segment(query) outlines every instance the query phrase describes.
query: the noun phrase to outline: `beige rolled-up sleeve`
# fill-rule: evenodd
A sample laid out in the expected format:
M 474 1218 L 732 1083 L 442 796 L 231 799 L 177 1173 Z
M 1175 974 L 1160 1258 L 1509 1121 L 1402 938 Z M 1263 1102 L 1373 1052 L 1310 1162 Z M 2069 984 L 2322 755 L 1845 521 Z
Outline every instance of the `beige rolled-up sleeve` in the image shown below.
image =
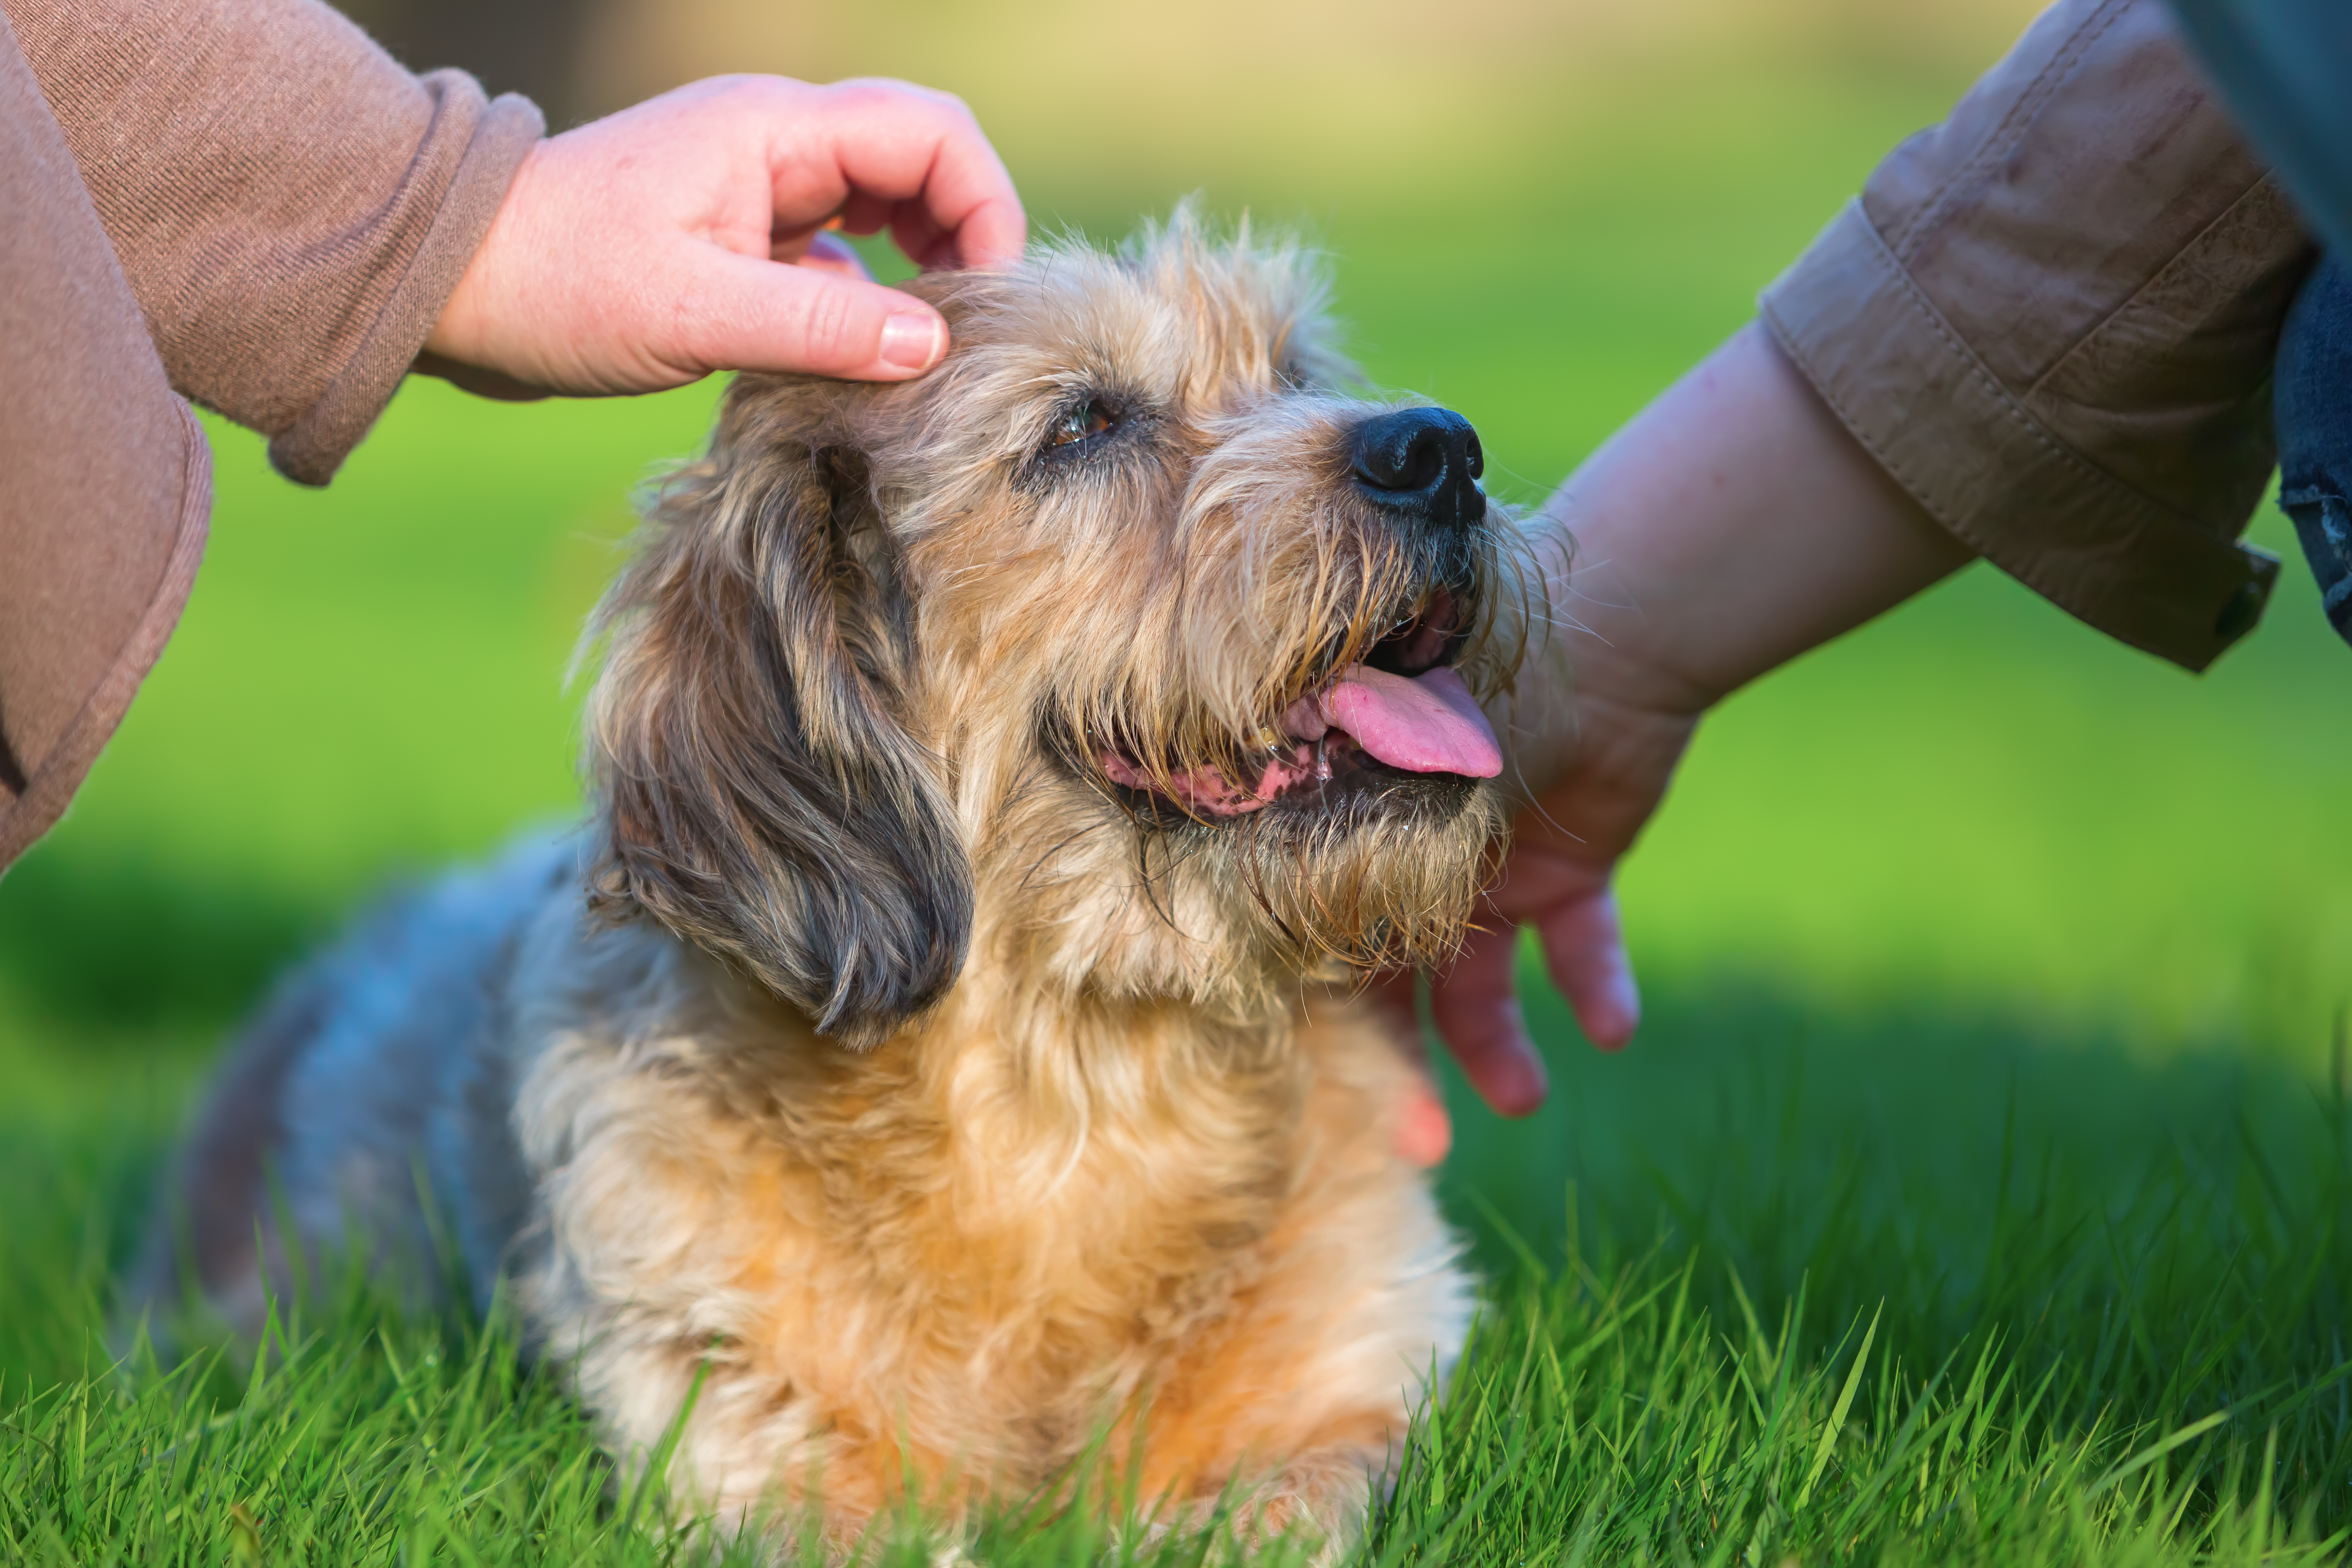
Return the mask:
M 323 484 L 373 424 L 411 366 L 544 124 L 535 107 L 517 96 L 491 99 L 458 70 L 413 77 L 345 19 L 314 0 L 5 0 L 22 47 L 68 145 L 175 390 L 270 437 L 271 460 L 290 479 Z
M 2269 377 L 2282 321 L 2314 250 L 2279 185 L 2242 142 L 2156 0 L 2060 0 L 1944 121 L 1902 145 L 1759 303 L 1779 343 L 1862 444 L 1944 527 L 2010 574 L 2095 627 L 2190 669 L 2201 669 L 2259 620 L 2277 572 L 2276 559 L 2239 541 L 2273 468 Z

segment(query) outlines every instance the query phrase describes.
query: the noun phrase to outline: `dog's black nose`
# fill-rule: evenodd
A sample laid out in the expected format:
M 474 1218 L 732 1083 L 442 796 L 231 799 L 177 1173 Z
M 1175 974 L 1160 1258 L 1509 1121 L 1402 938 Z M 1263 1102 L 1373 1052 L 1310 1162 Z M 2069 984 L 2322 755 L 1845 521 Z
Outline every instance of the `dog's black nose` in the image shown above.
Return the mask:
M 1353 437 L 1352 471 L 1360 489 L 1381 505 L 1415 513 L 1440 529 L 1464 529 L 1484 518 L 1486 500 L 1475 483 L 1484 471 L 1483 453 L 1473 426 L 1460 415 L 1444 408 L 1408 408 L 1375 416 L 1358 427 Z

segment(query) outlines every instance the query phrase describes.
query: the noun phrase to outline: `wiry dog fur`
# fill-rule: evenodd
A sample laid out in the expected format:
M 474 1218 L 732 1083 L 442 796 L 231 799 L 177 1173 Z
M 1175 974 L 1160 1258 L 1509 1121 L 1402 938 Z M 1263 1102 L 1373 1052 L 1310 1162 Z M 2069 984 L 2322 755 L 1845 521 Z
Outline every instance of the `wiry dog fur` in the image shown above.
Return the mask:
M 1116 256 L 1066 243 L 1009 270 L 926 279 L 957 347 L 929 377 L 896 386 L 746 375 L 730 391 L 709 454 L 659 486 L 641 549 L 602 607 L 589 752 L 596 813 L 581 835 L 415 895 L 290 983 L 226 1073 L 173 1184 L 198 1210 L 163 1228 L 141 1289 L 167 1296 L 190 1270 L 216 1304 L 250 1321 L 284 1259 L 283 1215 L 315 1246 L 358 1232 L 407 1279 L 431 1279 L 429 1189 L 478 1289 L 509 1278 L 538 1352 L 567 1363 L 616 1455 L 640 1461 L 709 1366 L 670 1475 L 696 1507 L 819 1509 L 841 1541 L 912 1479 L 954 1493 L 1039 1484 L 1104 1433 L 1141 1436 L 1147 1497 L 1205 1499 L 1238 1478 L 1282 1513 L 1344 1531 L 1394 1458 L 1412 1407 L 1461 1345 L 1469 1294 L 1423 1177 L 1397 1155 L 1393 1122 L 1415 1068 L 1350 984 L 1369 965 L 1442 960 L 1462 932 L 1503 823 L 1496 786 L 1465 777 L 1381 776 L 1218 817 L 1170 781 L 1252 766 L 1278 716 L 1439 601 L 1471 688 L 1496 701 L 1527 624 L 1525 544 L 1499 508 L 1453 531 L 1402 526 L 1349 480 L 1349 434 L 1375 414 L 1328 343 L 1316 270 L 1296 248 L 1213 241 L 1183 215 Z

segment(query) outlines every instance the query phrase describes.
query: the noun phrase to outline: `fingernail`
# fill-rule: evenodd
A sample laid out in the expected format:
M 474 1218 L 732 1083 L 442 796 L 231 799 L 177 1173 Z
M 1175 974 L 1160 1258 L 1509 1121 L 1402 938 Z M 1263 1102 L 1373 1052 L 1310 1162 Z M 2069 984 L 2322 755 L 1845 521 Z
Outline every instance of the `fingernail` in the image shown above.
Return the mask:
M 906 369 L 927 369 L 943 356 L 946 345 L 945 323 L 938 316 L 926 312 L 900 312 L 887 319 L 881 335 L 880 356 L 885 363 Z

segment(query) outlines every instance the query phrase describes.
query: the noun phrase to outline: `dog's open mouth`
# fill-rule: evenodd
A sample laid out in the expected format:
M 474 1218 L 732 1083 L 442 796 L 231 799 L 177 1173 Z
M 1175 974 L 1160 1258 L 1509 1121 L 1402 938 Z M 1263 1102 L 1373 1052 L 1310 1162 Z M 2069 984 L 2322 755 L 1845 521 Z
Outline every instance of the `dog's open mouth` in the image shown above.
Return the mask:
M 1251 748 L 1245 775 L 1206 764 L 1160 777 L 1117 748 L 1100 752 L 1102 770 L 1113 784 L 1144 797 L 1171 801 L 1194 818 L 1212 820 L 1241 817 L 1283 802 L 1307 804 L 1409 776 L 1462 781 L 1496 777 L 1503 767 L 1496 734 L 1453 662 L 1463 641 L 1453 595 L 1442 591 L 1373 646 L 1362 661 L 1340 667 L 1322 688 L 1291 704 L 1269 728 L 1270 743 Z

